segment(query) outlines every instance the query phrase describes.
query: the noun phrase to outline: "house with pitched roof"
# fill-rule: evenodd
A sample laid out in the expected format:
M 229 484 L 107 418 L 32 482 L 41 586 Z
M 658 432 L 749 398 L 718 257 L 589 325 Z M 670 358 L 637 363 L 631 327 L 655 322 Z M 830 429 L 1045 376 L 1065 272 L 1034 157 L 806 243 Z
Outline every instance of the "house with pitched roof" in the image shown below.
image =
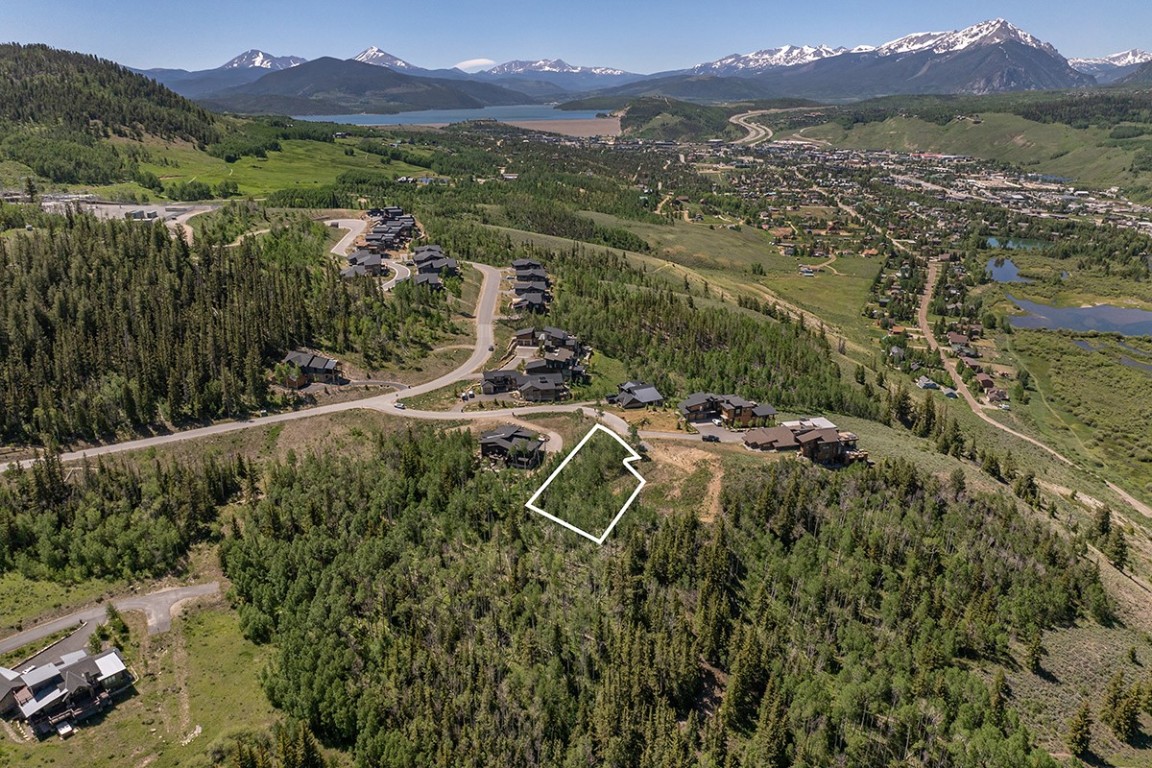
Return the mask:
M 770 425 L 774 421 L 776 414 L 775 407 L 758 403 L 733 394 L 718 395 L 711 393 L 701 392 L 689 395 L 680 405 L 680 411 L 687 422 L 699 422 L 720 419 L 728 426 L 734 428 L 744 428 Z
M 63 734 L 70 731 L 73 725 L 113 706 L 113 694 L 133 683 L 133 679 L 118 649 L 113 648 L 93 656 L 82 650 L 62 654 L 58 660 L 18 672 L 0 668 L 0 715 L 11 714 L 27 723 L 34 733 L 40 738 L 55 732 Z
M 339 364 L 337 360 L 314 354 L 305 350 L 294 350 L 286 355 L 282 362 L 290 365 L 296 373 L 291 374 L 285 381 L 285 385 L 291 387 L 302 387 L 315 382 L 333 384 L 338 383 L 340 374 Z
M 664 396 L 650 383 L 639 381 L 630 381 L 618 385 L 618 394 L 608 397 L 606 401 L 625 409 L 634 409 L 650 407 L 660 408 L 664 403 Z
M 500 461 L 509 466 L 519 468 L 533 468 L 539 464 L 543 456 L 543 442 L 539 436 L 522 427 L 511 425 L 507 425 L 480 434 L 481 457 Z

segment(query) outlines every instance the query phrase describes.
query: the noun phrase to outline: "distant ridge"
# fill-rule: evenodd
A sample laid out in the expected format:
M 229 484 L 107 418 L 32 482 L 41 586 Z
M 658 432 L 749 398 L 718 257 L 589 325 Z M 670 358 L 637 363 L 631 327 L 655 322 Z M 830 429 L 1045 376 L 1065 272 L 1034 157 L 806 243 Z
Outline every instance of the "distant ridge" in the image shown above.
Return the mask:
M 355 61 L 323 57 L 291 68 L 270 72 L 256 81 L 203 96 L 199 101 L 210 108 L 240 113 L 271 113 L 294 114 L 387 113 L 428 109 L 463 109 L 535 103 L 534 99 L 522 93 L 488 83 L 417 76 L 401 73 L 387 67 Z
M 231 59 L 219 68 L 223 70 L 253 68 L 274 71 L 285 69 L 304 63 L 308 60 L 297 56 L 288 56 L 278 57 L 256 49 L 252 49 Z

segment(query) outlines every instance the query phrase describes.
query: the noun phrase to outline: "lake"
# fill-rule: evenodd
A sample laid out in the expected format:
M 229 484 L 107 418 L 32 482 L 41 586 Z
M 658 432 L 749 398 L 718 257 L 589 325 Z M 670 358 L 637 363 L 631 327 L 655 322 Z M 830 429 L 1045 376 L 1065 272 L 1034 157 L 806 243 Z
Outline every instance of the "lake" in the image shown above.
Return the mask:
M 1115 333 L 1128 336 L 1152 336 L 1152 311 L 1106 305 L 1060 308 L 1016 298 L 1008 293 L 1007 298 L 1028 314 L 1009 318 L 1013 328 L 1030 329 L 1061 329 L 1077 331 L 1093 331 Z
M 1030 283 L 1034 281 L 1020 276 L 1018 268 L 1011 259 L 1000 257 L 991 259 L 987 262 L 986 267 L 987 272 L 995 282 L 1002 283 Z
M 1039 250 L 1049 244 L 1040 240 L 1011 238 L 1007 240 L 1003 241 L 995 237 L 990 237 L 986 239 L 988 248 L 1001 248 L 1011 250 Z
M 550 105 L 516 105 L 489 107 L 475 109 L 429 110 L 382 115 L 362 114 L 299 116 L 293 119 L 329 122 L 367 126 L 390 125 L 419 125 L 446 124 L 474 120 L 487 119 L 505 122 L 518 122 L 595 119 L 598 113 L 594 110 L 578 110 L 572 111 L 560 110 Z

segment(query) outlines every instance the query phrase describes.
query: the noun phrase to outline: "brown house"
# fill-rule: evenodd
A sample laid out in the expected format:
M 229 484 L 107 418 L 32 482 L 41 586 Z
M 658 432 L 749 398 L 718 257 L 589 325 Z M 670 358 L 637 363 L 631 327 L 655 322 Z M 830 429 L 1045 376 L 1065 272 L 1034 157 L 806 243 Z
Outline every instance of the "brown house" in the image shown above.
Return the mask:
M 765 451 L 771 450 L 780 451 L 798 449 L 800 444 L 792 430 L 782 426 L 768 428 L 759 428 L 750 430 L 744 434 L 744 445 L 750 449 Z

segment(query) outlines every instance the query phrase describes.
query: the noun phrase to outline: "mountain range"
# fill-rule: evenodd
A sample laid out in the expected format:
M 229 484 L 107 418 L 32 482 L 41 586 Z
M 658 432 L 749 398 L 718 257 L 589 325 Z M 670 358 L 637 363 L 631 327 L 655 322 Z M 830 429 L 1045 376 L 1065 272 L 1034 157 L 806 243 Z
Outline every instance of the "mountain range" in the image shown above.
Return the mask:
M 1120 81 L 1152 60 L 1152 54 L 1139 49 L 1134 49 L 1098 58 L 1076 58 L 1068 60 L 1071 66 L 1081 72 L 1094 76 L 1099 84 L 1108 84 Z
M 327 57 L 313 61 L 250 50 L 216 69 L 193 72 L 157 69 L 141 71 L 174 90 L 215 108 L 242 111 L 289 110 L 296 114 L 444 108 L 569 100 L 581 96 L 664 96 L 705 102 L 792 97 L 831 100 L 851 100 L 893 94 L 957 93 L 976 94 L 1018 90 L 1070 89 L 1123 81 L 1152 59 L 1152 55 L 1138 49 L 1095 59 L 1065 59 L 1054 47 L 1003 19 L 992 19 L 960 30 L 913 33 L 877 46 L 833 47 L 822 45 L 790 45 L 731 55 L 683 69 L 644 75 L 604 66 L 574 66 L 560 59 L 514 60 L 471 74 L 458 69 L 422 69 L 373 45 L 345 62 Z M 369 71 L 362 66 L 412 79 L 405 80 Z

